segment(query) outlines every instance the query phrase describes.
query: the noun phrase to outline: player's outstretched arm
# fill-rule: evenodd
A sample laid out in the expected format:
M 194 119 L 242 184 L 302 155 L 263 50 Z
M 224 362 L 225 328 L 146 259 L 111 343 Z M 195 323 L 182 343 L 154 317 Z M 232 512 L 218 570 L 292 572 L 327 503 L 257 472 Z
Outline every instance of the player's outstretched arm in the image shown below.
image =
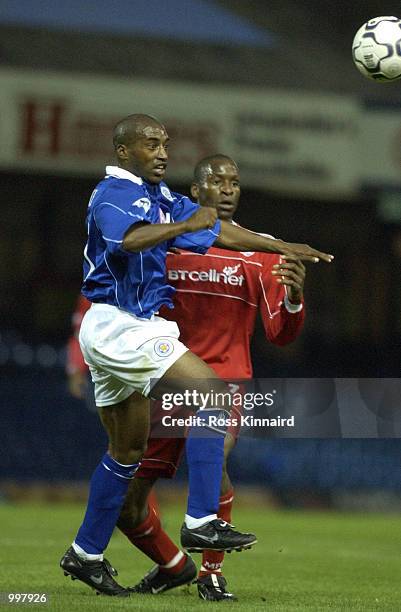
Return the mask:
M 213 228 L 217 220 L 217 213 L 215 209 L 203 207 L 199 209 L 190 217 L 187 220 L 175 223 L 156 224 L 146 223 L 136 223 L 129 228 L 124 237 L 122 246 L 126 251 L 137 252 L 150 248 L 162 242 L 171 240 L 182 234 L 193 232 L 207 228 Z
M 221 221 L 221 231 L 219 236 L 215 242 L 214 246 L 236 251 L 258 251 L 272 253 L 276 253 L 296 258 L 303 261 L 317 262 L 321 260 L 325 261 L 329 263 L 333 260 L 334 256 L 315 249 L 306 244 L 289 243 L 264 236 L 261 235 L 232 224 L 226 221 Z

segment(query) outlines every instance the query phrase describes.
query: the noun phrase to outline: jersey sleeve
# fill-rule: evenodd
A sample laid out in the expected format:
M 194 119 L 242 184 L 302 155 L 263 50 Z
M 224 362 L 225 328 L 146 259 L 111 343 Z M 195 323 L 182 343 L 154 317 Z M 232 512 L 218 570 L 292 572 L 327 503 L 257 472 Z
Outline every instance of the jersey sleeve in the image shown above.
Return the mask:
M 138 197 L 135 201 L 135 196 L 124 202 L 116 204 L 109 202 L 102 202 L 97 205 L 93 213 L 95 223 L 107 245 L 107 250 L 112 253 L 125 252 L 122 246 L 124 236 L 128 230 L 133 224 L 141 222 L 151 223 L 149 212 L 151 204 L 150 199 L 143 197 Z
M 203 255 L 213 244 L 220 235 L 221 227 L 219 219 L 213 227 L 214 228 L 200 230 L 193 232 L 182 234 L 178 236 L 172 241 L 170 246 L 195 252 Z M 191 216 L 199 209 L 199 205 L 193 202 L 185 196 L 181 196 L 178 200 L 174 202 L 172 212 L 172 218 L 174 222 L 180 222 L 186 220 Z
M 78 339 L 79 332 L 82 320 L 84 315 L 89 308 L 91 304 L 84 296 L 80 295 L 77 302 L 72 318 L 72 333 L 68 340 L 67 347 L 66 372 L 69 375 L 79 372 L 85 373 L 88 369 L 83 358 Z
M 302 330 L 305 316 L 305 306 L 303 302 L 301 305 L 292 305 L 288 300 L 286 287 L 276 282 L 275 278 L 272 274 L 272 266 L 280 261 L 280 255 L 267 255 L 265 259 L 259 278 L 261 292 L 259 305 L 262 319 L 267 338 L 274 344 L 281 346 L 291 343 L 296 339 Z

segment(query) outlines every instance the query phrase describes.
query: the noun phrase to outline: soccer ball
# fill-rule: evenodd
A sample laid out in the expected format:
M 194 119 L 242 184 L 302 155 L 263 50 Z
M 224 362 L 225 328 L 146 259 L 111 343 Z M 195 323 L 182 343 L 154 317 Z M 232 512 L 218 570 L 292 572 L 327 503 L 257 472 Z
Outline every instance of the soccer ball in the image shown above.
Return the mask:
M 401 20 L 393 16 L 384 16 L 371 19 L 358 30 L 354 38 L 352 47 L 354 63 L 362 74 L 370 79 L 383 82 L 393 81 L 401 78 Z

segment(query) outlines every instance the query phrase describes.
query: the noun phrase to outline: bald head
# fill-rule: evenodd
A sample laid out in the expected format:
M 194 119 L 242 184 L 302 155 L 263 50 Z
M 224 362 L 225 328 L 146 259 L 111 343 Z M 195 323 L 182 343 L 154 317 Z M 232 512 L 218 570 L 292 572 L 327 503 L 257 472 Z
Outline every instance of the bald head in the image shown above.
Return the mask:
M 113 140 L 114 148 L 116 149 L 118 145 L 127 145 L 133 143 L 137 138 L 146 137 L 146 134 L 149 129 L 157 128 L 165 130 L 164 126 L 153 116 L 142 114 L 132 114 L 118 122 L 115 127 L 113 133 Z
M 213 154 L 215 155 L 208 156 L 200 160 L 195 167 L 194 171 L 194 175 L 193 182 L 199 185 L 204 185 L 209 177 L 213 174 L 216 168 L 222 165 L 230 165 L 238 169 L 237 165 L 233 159 L 228 156 L 221 154 Z

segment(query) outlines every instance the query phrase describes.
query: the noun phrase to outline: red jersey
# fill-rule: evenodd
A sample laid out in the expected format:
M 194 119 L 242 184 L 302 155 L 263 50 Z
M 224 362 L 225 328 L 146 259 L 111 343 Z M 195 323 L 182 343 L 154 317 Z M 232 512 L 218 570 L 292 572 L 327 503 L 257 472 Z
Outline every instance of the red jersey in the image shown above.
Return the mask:
M 237 252 L 211 247 L 204 256 L 185 251 L 178 254 L 169 254 L 167 258 L 167 281 L 175 287 L 174 309 L 163 308 L 159 314 L 167 319 L 176 321 L 179 325 L 181 341 L 193 352 L 201 358 L 223 378 L 246 379 L 253 377 L 250 351 L 250 343 L 254 330 L 257 312 L 260 311 L 267 338 L 276 345 L 284 345 L 293 341 L 300 334 L 304 319 L 304 308 L 285 304 L 286 288 L 278 283 L 272 273 L 272 266 L 280 261 L 280 255 L 255 252 Z M 73 317 L 74 334 L 70 339 L 68 345 L 67 372 L 86 371 L 87 367 L 83 360 L 78 341 L 78 334 L 82 319 L 90 304 L 84 297 L 80 295 Z
M 252 377 L 250 342 L 254 331 L 257 312 L 260 311 L 267 338 L 276 345 L 284 345 L 293 341 L 300 334 L 304 319 L 304 307 L 289 304 L 286 298 L 286 287 L 278 283 L 272 273 L 272 266 L 280 261 L 280 255 L 255 252 L 237 252 L 211 247 L 204 256 L 185 251 L 178 254 L 169 254 L 167 261 L 168 282 L 175 287 L 174 309 L 163 308 L 160 314 L 165 318 L 176 321 L 180 330 L 180 339 L 188 348 L 202 359 L 223 378 L 247 379 Z
M 84 361 L 80 347 L 78 337 L 82 320 L 86 312 L 92 304 L 82 295 L 78 297 L 77 303 L 72 318 L 72 329 L 73 333 L 71 337 L 69 338 L 67 348 L 67 357 L 66 370 L 69 375 L 79 372 L 86 372 L 88 368 Z

